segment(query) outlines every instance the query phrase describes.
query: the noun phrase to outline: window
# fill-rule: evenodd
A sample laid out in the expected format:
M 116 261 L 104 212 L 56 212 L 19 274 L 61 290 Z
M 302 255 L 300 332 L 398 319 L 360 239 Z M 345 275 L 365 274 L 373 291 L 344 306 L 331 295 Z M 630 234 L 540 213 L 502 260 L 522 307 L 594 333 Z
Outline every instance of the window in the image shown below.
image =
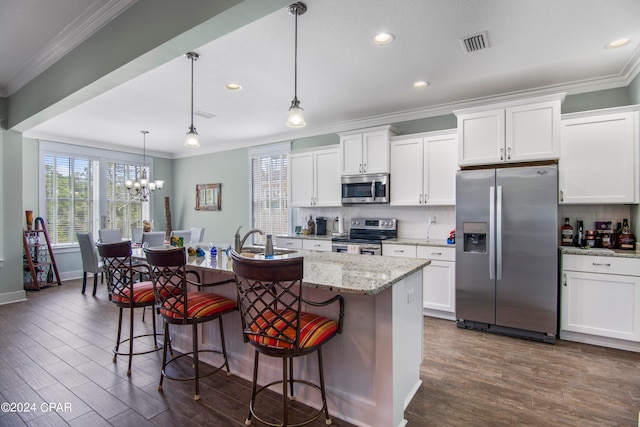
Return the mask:
M 45 171 L 40 183 L 40 198 L 49 235 L 52 245 L 67 245 L 76 243 L 76 232 L 91 232 L 98 239 L 98 231 L 105 223 L 107 228 L 119 228 L 124 237 L 130 237 L 132 227 L 142 227 L 142 220 L 150 217 L 150 204 L 131 199 L 123 183 L 128 179 L 135 179 L 141 171 L 139 156 L 45 141 L 40 141 L 40 157 Z
M 279 144 L 275 146 L 271 146 L 266 149 L 258 149 L 250 151 L 251 221 L 251 226 L 262 230 L 267 234 L 287 234 L 289 229 L 288 190 L 288 158 L 289 144 Z M 265 236 L 254 234 L 253 244 L 265 244 L 266 240 Z

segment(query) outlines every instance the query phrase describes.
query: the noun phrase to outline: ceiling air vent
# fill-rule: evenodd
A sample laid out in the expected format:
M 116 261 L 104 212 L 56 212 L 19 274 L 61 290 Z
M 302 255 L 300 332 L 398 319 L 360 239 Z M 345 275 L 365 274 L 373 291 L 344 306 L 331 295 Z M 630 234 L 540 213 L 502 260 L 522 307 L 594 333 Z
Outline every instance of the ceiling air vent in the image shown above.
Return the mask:
M 484 49 L 489 47 L 488 38 L 486 32 L 481 32 L 464 38 L 460 40 L 463 47 L 466 53 L 469 53 Z

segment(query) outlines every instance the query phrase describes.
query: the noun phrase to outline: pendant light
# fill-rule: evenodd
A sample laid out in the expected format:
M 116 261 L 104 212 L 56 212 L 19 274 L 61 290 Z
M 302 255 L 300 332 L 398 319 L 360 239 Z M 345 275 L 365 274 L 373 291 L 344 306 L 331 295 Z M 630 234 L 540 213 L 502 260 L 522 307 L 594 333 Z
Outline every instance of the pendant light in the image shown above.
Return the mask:
M 194 52 L 189 52 L 184 55 L 191 60 L 191 123 L 188 131 L 186 137 L 184 145 L 191 148 L 196 148 L 200 147 L 199 136 L 193 124 L 193 93 L 194 71 L 194 62 L 200 58 L 200 55 Z
M 300 103 L 297 97 L 297 34 L 298 36 L 297 26 L 298 16 L 303 14 L 306 12 L 307 8 L 305 4 L 301 2 L 296 2 L 287 7 L 287 11 L 291 14 L 295 16 L 295 45 L 294 68 L 294 97 L 288 115 L 287 126 L 295 128 L 300 128 L 306 125 L 303 114 L 303 110 L 300 106 Z
M 157 180 L 150 182 L 147 176 L 146 161 L 146 136 L 149 132 L 145 130 L 142 130 L 143 138 L 143 165 L 142 163 L 140 178 L 135 181 L 127 180 L 125 183 L 126 188 L 132 199 L 145 202 L 149 201 L 149 196 L 158 192 L 163 188 L 164 180 Z

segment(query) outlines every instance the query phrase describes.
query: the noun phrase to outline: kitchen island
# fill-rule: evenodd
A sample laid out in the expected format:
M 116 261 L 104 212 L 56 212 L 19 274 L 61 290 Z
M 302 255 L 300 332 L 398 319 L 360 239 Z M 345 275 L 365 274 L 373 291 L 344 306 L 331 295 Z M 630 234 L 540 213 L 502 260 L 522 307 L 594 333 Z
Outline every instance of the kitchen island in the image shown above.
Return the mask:
M 326 252 L 298 251 L 287 256 L 305 256 L 303 285 L 307 287 L 305 298 L 318 301 L 329 299 L 337 292 L 343 295 L 345 303 L 344 331 L 325 345 L 323 350 L 328 406 L 331 415 L 359 426 L 397 427 L 405 425 L 404 412 L 420 385 L 420 365 L 422 361 L 423 324 L 422 315 L 422 269 L 431 261 L 422 259 L 403 259 L 380 256 L 366 256 Z M 253 347 L 243 342 L 239 313 L 224 316 L 226 346 L 232 373 L 250 381 L 253 367 Z M 206 282 L 222 280 L 233 274 L 231 261 L 222 251 L 213 261 L 205 247 L 206 257 L 188 257 L 189 268 L 198 270 Z M 261 358 L 259 383 L 263 384 L 281 378 L 281 362 L 273 358 Z M 312 355 L 295 362 L 293 374 L 317 381 L 317 364 Z M 216 324 L 202 324 L 200 334 L 203 348 L 219 349 L 219 338 Z M 189 329 L 171 324 L 174 348 L 185 351 L 190 348 Z M 236 291 L 234 283 L 211 289 L 217 293 L 235 299 Z M 317 395 L 306 396 L 301 389 L 295 399 L 316 408 Z M 338 307 L 326 307 L 322 310 L 314 307 L 311 311 L 336 319 L 338 315 Z M 140 250 L 134 250 L 134 257 L 144 257 Z M 212 363 L 217 361 L 204 359 Z

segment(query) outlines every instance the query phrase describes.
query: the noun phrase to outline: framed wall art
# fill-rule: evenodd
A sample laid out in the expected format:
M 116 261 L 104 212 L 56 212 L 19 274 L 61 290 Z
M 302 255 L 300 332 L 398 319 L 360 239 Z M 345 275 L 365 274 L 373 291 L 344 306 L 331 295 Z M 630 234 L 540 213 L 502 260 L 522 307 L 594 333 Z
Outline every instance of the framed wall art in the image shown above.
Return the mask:
M 195 210 L 208 211 L 221 211 L 221 183 L 217 183 L 215 184 L 196 184 L 196 203 Z

